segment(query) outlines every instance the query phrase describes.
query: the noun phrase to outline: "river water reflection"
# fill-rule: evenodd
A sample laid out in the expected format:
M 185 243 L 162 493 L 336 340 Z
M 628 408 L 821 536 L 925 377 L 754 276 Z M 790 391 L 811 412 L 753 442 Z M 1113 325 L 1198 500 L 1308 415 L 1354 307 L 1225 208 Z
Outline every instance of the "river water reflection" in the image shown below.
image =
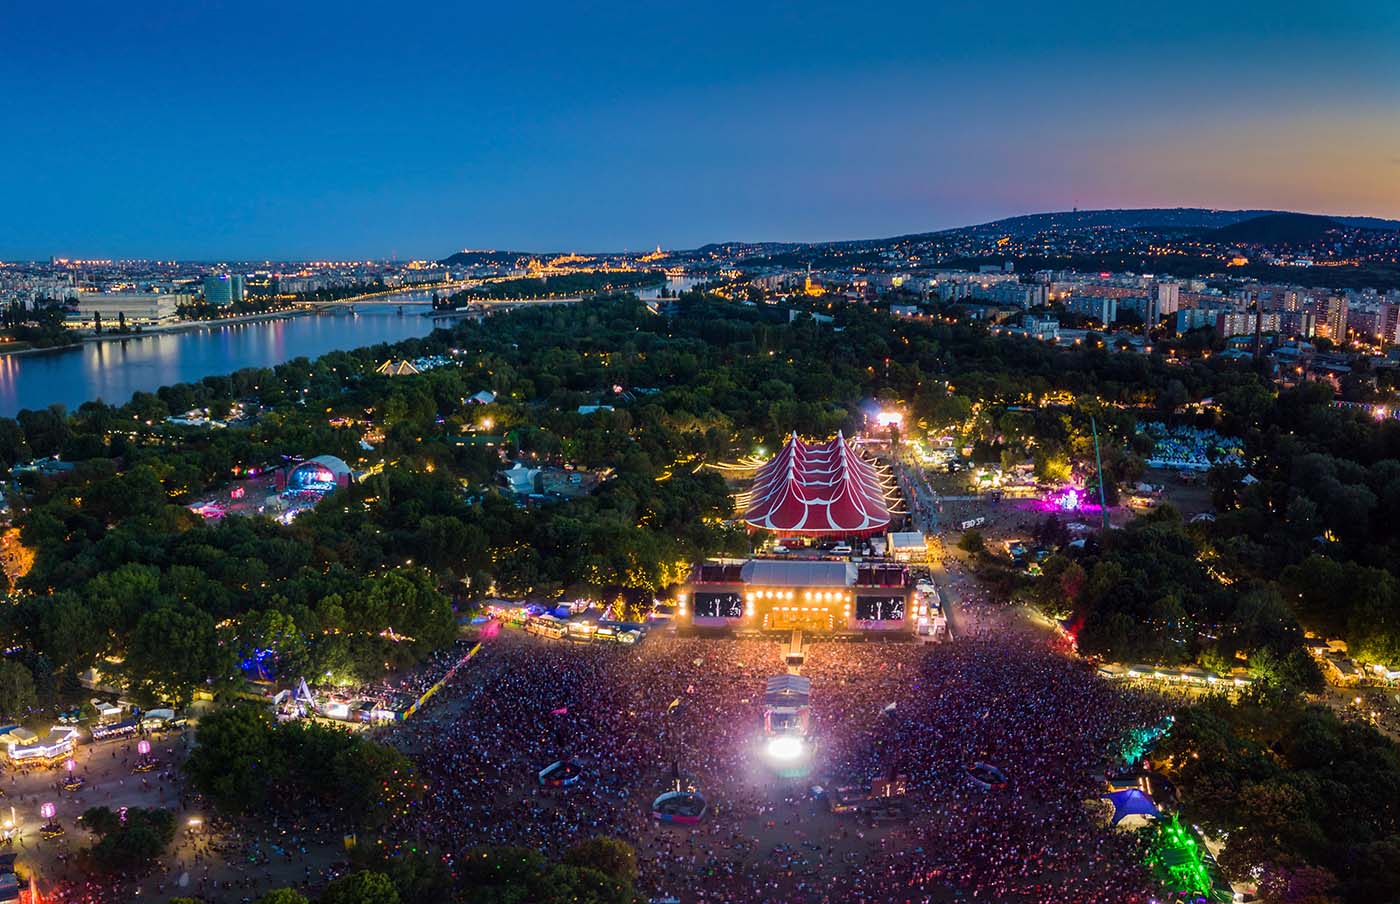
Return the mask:
M 13 417 L 22 409 L 39 409 L 58 402 L 73 410 L 86 401 L 100 399 L 113 404 L 124 404 L 134 393 L 247 368 L 272 366 L 299 357 L 315 358 L 331 351 L 352 349 L 427 335 L 435 327 L 426 305 L 399 303 L 429 301 L 432 292 L 407 291 L 368 303 L 355 303 L 355 313 L 331 312 L 236 324 L 212 325 L 188 331 L 154 334 L 29 355 L 0 356 L 0 416 Z M 699 282 L 691 276 L 670 278 L 667 288 L 677 293 Z M 659 287 L 639 291 L 641 298 L 657 298 Z
M 243 368 L 271 366 L 299 357 L 314 358 L 331 351 L 350 349 L 427 335 L 435 325 L 424 306 L 403 306 L 393 303 L 355 304 L 355 313 L 324 313 L 237 324 L 214 325 L 189 331 L 149 335 L 36 354 L 0 357 L 0 416 L 13 417 L 18 411 L 62 403 L 72 410 L 85 401 L 99 398 L 113 404 L 125 403 L 136 391 L 153 391 L 164 385 L 196 381 L 209 375 L 230 373 Z

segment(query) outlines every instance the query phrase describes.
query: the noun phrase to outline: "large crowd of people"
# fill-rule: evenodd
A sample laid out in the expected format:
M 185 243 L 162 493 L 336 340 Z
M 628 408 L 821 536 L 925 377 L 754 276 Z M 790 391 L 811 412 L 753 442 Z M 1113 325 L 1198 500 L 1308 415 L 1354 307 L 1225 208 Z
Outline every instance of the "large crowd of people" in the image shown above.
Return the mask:
M 1159 720 L 1168 705 L 1159 698 L 1099 681 L 1079 663 L 1017 638 L 946 644 L 824 642 L 811 645 L 803 672 L 811 678 L 816 750 L 812 773 L 802 780 L 778 780 L 761 757 L 764 679 L 783 670 L 778 641 L 652 636 L 635 648 L 576 645 L 501 632 L 422 718 L 394 727 L 390 738 L 417 759 L 429 791 L 415 831 L 453 857 L 481 844 L 523 845 L 549 851 L 595 835 L 621 836 L 638 848 L 642 894 L 688 901 L 861 902 L 957 900 L 1147 902 L 1152 885 L 1130 838 L 1107 830 L 1084 802 L 1098 797 L 1115 742 L 1127 729 Z M 906 776 L 911 816 L 904 822 L 876 825 L 831 812 L 811 788 L 867 783 L 893 771 Z M 708 798 L 711 810 L 698 828 L 663 826 L 651 818 L 650 801 L 673 784 L 676 769 Z M 535 777 L 544 766 L 571 757 L 583 764 L 583 779 L 569 788 L 543 788 Z M 976 761 L 992 764 L 1008 778 L 1008 787 L 989 791 L 969 779 L 966 769 Z
M 766 679 L 786 669 L 779 640 L 685 637 L 658 630 L 635 647 L 577 644 L 487 626 L 480 651 L 418 716 L 375 732 L 414 758 L 427 792 L 413 819 L 395 826 L 405 843 L 427 842 L 454 859 L 478 845 L 519 845 L 551 852 L 600 834 L 621 837 L 637 848 L 641 895 L 691 904 L 761 901 L 777 904 L 984 901 L 1146 903 L 1154 887 L 1131 836 L 1110 830 L 1092 805 L 1126 731 L 1154 723 L 1172 706 L 1161 694 L 1099 680 L 1087 668 L 1028 635 L 993 630 L 999 615 L 992 603 L 969 593 L 960 604 L 965 620 L 985 628 L 952 643 L 822 641 L 808 644 L 803 674 L 812 680 L 813 750 L 809 775 L 780 779 L 763 756 L 762 696 Z M 147 896 L 194 894 L 229 902 L 287 883 L 313 891 L 341 870 L 328 827 L 211 825 L 188 831 L 152 874 L 132 882 L 64 884 L 49 893 L 64 900 L 97 901 L 138 886 Z M 896 775 L 905 777 L 905 817 L 886 822 L 832 810 L 822 794 Z M 144 778 L 131 775 L 132 743 L 79 757 L 79 774 L 89 779 L 89 802 L 121 802 Z M 677 775 L 703 793 L 710 807 L 698 827 L 663 825 L 652 818 L 651 800 L 674 787 Z M 175 739 L 137 799 L 191 813 L 173 770 L 189 740 Z M 429 686 L 471 647 L 465 642 L 448 648 L 394 684 L 363 690 L 412 694 Z M 557 760 L 575 760 L 583 777 L 570 787 L 548 787 L 538 780 L 539 771 Z M 968 774 L 977 762 L 1004 774 L 1006 787 L 987 788 Z
M 406 700 L 416 700 L 437 683 L 455 666 L 462 662 L 473 644 L 465 640 L 460 640 L 431 653 L 413 668 L 397 672 L 364 685 L 336 689 L 339 694 L 349 696 Z

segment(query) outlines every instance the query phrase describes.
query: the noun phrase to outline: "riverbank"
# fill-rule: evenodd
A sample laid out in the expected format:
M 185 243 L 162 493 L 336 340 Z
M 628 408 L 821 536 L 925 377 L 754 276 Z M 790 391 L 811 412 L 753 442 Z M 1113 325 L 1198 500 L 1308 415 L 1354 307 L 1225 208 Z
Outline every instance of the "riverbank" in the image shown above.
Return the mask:
M 38 348 L 21 343 L 8 343 L 21 347 L 7 348 L 5 343 L 0 343 L 0 358 L 44 354 L 80 349 L 86 344 L 97 344 L 136 339 L 151 336 L 175 334 L 230 325 L 238 325 L 287 319 L 357 305 L 393 305 L 397 296 L 416 295 L 458 285 L 449 283 L 422 287 L 400 288 L 327 301 L 306 301 L 304 307 L 252 313 L 208 320 L 185 320 L 147 326 L 125 333 L 79 333 L 73 343 L 58 346 Z
M 0 359 L 0 417 L 13 417 L 23 409 L 38 410 L 59 403 L 73 410 L 86 401 L 100 399 L 112 404 L 123 404 L 137 392 L 156 392 L 160 387 L 201 380 L 210 375 L 226 375 L 248 368 L 273 367 L 299 357 L 312 359 L 329 352 L 370 347 L 424 337 L 433 331 L 434 321 L 424 317 L 398 316 L 394 304 L 360 304 L 353 315 L 344 312 L 305 317 L 313 312 L 296 310 L 260 313 L 220 320 L 172 323 L 124 335 L 105 334 L 49 354 L 25 354 Z
M 263 312 L 209 320 L 190 320 L 142 327 L 139 331 L 124 333 L 108 333 L 85 335 L 83 341 L 87 343 L 95 343 L 133 339 L 164 334 L 178 333 L 207 328 L 211 329 L 224 326 L 284 319 L 315 313 L 313 310 L 304 308 L 271 312 Z
M 69 344 L 45 347 L 36 347 L 23 342 L 13 342 L 0 344 L 0 358 L 11 357 L 20 357 L 24 356 L 59 352 L 81 348 L 83 341 L 79 340 Z
M 185 332 L 198 329 L 266 321 L 316 313 L 308 308 L 282 311 L 257 313 L 213 320 L 190 320 L 142 327 L 138 330 L 124 333 L 106 332 L 101 334 L 89 333 L 77 334 L 73 342 L 67 344 L 47 347 L 36 347 L 20 342 L 0 344 L 0 358 L 56 353 L 80 349 L 86 344 L 129 340 L 158 335 Z

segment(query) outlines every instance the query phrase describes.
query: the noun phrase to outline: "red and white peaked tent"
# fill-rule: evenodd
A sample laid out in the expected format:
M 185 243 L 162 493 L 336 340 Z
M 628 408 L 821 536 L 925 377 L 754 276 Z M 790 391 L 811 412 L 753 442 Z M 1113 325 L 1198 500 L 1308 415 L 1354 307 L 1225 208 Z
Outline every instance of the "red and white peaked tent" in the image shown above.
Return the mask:
M 752 527 L 780 534 L 831 535 L 850 536 L 876 534 L 886 529 L 890 522 L 886 488 L 873 467 L 862 459 L 840 433 L 826 443 L 806 443 L 793 434 L 775 457 L 758 469 L 751 490 L 740 500 L 745 506 L 744 520 Z

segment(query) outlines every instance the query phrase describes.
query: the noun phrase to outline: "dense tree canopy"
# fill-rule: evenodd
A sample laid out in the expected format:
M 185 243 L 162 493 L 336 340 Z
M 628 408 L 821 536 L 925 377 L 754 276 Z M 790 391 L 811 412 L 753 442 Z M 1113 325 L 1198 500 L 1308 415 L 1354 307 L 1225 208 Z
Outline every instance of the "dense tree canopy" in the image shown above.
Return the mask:
M 103 806 L 87 809 L 80 818 L 83 827 L 92 832 L 96 839 L 93 845 L 85 851 L 85 861 L 92 869 L 104 873 L 138 872 L 152 865 L 162 854 L 175 836 L 175 816 L 170 810 L 133 807 L 125 808 L 119 813 Z
M 246 705 L 224 708 L 200 720 L 197 745 L 183 767 L 192 784 L 222 808 L 234 813 L 297 812 L 310 806 L 338 816 L 341 823 L 377 830 L 404 816 L 423 789 L 414 782 L 412 763 L 396 749 L 344 730 L 313 722 L 276 725 L 259 707 Z
M 1220 672 L 1241 664 L 1270 688 L 1313 689 L 1319 675 L 1301 648 L 1302 629 L 1343 637 L 1363 660 L 1400 661 L 1400 522 L 1390 516 L 1400 498 L 1400 425 L 1333 408 L 1331 390 L 1314 384 L 1279 391 L 1257 371 L 1215 358 L 1189 361 L 1002 338 L 971 322 L 895 320 L 865 306 L 834 301 L 740 305 L 694 291 L 656 311 L 627 296 L 515 311 L 398 344 L 287 362 L 139 394 L 120 406 L 93 400 L 70 413 L 57 406 L 0 420 L 0 465 L 59 455 L 72 471 L 22 473 L 15 521 L 35 559 L 1 612 L 0 707 L 9 718 L 56 700 L 59 687 L 92 665 L 128 683 L 141 700 L 183 702 L 199 689 L 228 690 L 251 668 L 351 685 L 416 662 L 454 638 L 456 618 L 487 595 L 553 600 L 574 592 L 613 598 L 664 593 L 697 557 L 749 550 L 750 538 L 733 524 L 731 489 L 711 465 L 776 447 L 791 432 L 821 436 L 857 427 L 863 399 L 904 403 L 912 431 L 950 435 L 979 462 L 1028 466 L 1042 481 L 1093 480 L 1093 428 L 1098 429 L 1107 496 L 1139 477 L 1150 443 L 1134 432 L 1139 418 L 1170 418 L 1243 438 L 1244 463 L 1218 465 L 1209 475 L 1218 521 L 1190 526 L 1166 510 L 1049 559 L 1040 580 L 1013 585 L 1070 622 L 1083 651 L 1126 661 L 1196 662 Z M 1344 851 L 1315 830 L 1336 815 L 1315 802 L 1336 784 L 1352 795 L 1353 770 L 1390 775 L 1384 752 L 1309 710 L 1280 712 L 1288 735 L 1216 722 L 1206 706 L 1185 721 L 1178 743 L 1228 747 L 1222 775 L 1180 771 L 1190 795 L 1220 787 L 1230 815 L 1257 808 L 1271 835 L 1241 839 L 1238 857 L 1276 864 L 1280 889 L 1309 884 L 1290 857 L 1325 867 L 1360 901 L 1347 869 L 1388 878 L 1396 847 L 1394 827 L 1361 803 L 1363 828 Z M 233 706 L 205 719 L 188 768 L 193 783 L 224 809 L 252 812 L 297 804 L 335 811 L 368 830 L 387 824 L 412 800 L 411 766 L 385 748 L 320 727 L 274 727 L 260 714 Z M 601 842 L 554 864 L 530 853 L 495 849 L 463 871 L 481 901 L 625 901 L 630 894 L 628 857 Z M 253 516 L 206 523 L 186 506 L 226 482 L 317 454 L 335 454 L 369 475 L 290 524 Z M 525 506 L 497 486 L 509 460 L 589 470 L 602 482 L 579 499 Z M 347 900 L 417 900 L 401 863 L 377 863 L 341 889 Z M 165 417 L 199 407 L 223 415 L 241 402 L 253 416 L 224 431 L 166 424 Z M 448 354 L 456 365 L 398 378 L 375 373 L 384 358 Z M 527 294 L 601 289 L 554 282 L 500 290 Z M 1272 769 L 1291 769 L 1306 779 L 1279 781 Z M 805 315 L 805 306 L 834 317 L 828 324 Z
M 1400 799 L 1400 756 L 1395 745 L 1368 727 L 1344 723 L 1324 707 L 1303 705 L 1272 693 L 1256 694 L 1234 705 L 1218 698 L 1186 709 L 1160 750 L 1184 794 L 1183 805 L 1191 820 L 1227 839 L 1224 864 L 1240 876 L 1260 869 L 1269 877 L 1264 884 L 1282 887 L 1301 883 L 1294 871 L 1301 862 L 1327 871 L 1324 884 L 1338 884 L 1344 899 L 1353 903 L 1391 901 L 1400 885 L 1400 812 L 1393 804 Z

